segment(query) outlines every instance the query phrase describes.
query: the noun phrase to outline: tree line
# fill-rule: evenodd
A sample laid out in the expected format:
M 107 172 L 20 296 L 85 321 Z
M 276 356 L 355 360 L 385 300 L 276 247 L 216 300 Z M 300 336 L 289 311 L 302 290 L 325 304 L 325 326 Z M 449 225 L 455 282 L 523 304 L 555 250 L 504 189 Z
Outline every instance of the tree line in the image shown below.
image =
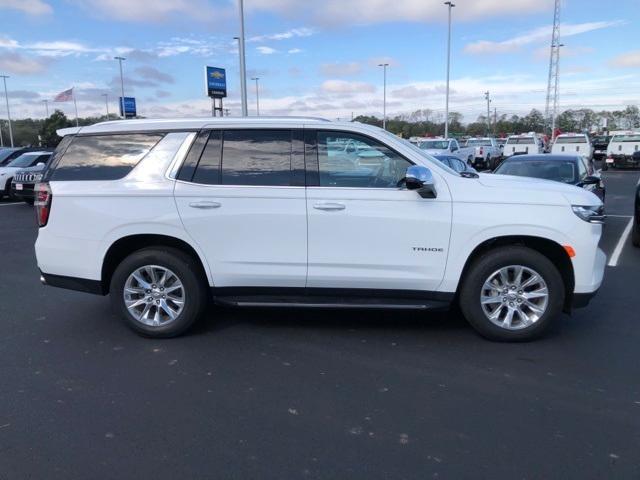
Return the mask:
M 458 112 L 449 112 L 449 131 L 451 135 L 458 136 L 469 135 L 473 136 L 488 135 L 505 136 L 511 134 L 518 134 L 533 131 L 542 133 L 549 128 L 546 124 L 543 112 L 533 108 L 527 115 L 504 115 L 491 116 L 488 123 L 485 115 L 478 116 L 474 122 L 463 124 L 464 116 Z M 556 126 L 562 132 L 585 132 L 609 130 L 619 130 L 640 128 L 640 111 L 637 106 L 631 105 L 622 110 L 610 111 L 595 111 L 589 108 L 564 110 L 557 118 Z M 445 126 L 443 115 L 434 115 L 430 109 L 421 109 L 408 114 L 398 115 L 392 118 L 387 119 L 387 130 L 404 138 L 429 136 L 439 136 L 444 135 Z M 359 122 L 382 127 L 382 119 L 374 116 L 359 116 L 353 119 Z
M 470 135 L 474 136 L 490 134 L 500 136 L 530 132 L 544 132 L 546 128 L 544 115 L 538 109 L 533 109 L 526 115 L 501 115 L 491 118 L 488 123 L 486 116 L 480 115 L 472 123 L 463 124 L 464 116 L 458 112 L 450 112 L 449 132 L 455 136 Z M 596 111 L 586 108 L 565 110 L 558 116 L 557 127 L 564 132 L 603 131 L 605 124 L 607 130 L 640 128 L 640 109 L 636 106 L 631 105 L 622 110 L 612 111 Z M 45 119 L 22 119 L 11 121 L 15 146 L 32 146 L 55 147 L 60 140 L 56 133 L 58 129 L 75 126 L 75 120 L 68 119 L 62 111 L 56 109 L 53 114 Z M 387 130 L 407 138 L 414 136 L 439 136 L 444 134 L 444 123 L 442 115 L 435 115 L 430 109 L 420 109 L 411 113 L 399 115 L 387 120 Z M 116 115 L 81 118 L 77 121 L 81 127 L 108 120 L 119 119 Z M 382 127 L 382 119 L 374 116 L 357 116 L 354 121 Z M 7 122 L 1 119 L 0 126 L 5 147 L 9 145 L 9 132 Z

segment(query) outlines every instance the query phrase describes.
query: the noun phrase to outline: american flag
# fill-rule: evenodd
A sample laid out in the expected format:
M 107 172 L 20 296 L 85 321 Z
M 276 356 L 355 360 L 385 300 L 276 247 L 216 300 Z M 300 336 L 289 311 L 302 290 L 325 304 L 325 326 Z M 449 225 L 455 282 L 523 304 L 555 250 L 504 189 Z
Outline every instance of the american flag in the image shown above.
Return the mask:
M 69 101 L 73 99 L 73 88 L 61 92 L 54 97 L 53 101 L 56 102 L 64 102 Z

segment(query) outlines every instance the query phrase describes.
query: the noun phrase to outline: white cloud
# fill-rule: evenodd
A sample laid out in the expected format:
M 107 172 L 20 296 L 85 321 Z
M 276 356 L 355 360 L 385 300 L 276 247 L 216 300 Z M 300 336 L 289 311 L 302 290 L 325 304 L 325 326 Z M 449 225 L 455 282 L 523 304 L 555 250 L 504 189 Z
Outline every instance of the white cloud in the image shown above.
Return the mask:
M 544 41 L 550 41 L 553 26 L 549 25 L 531 30 L 521 35 L 505 40 L 499 42 L 484 40 L 477 41 L 466 45 L 464 51 L 471 54 L 487 54 L 506 53 L 519 50 L 523 46 Z M 561 24 L 560 29 L 560 35 L 561 39 L 579 34 L 620 25 L 624 22 L 618 21 L 601 21 L 599 22 L 589 22 L 578 24 Z
M 255 48 L 258 52 L 264 55 L 269 55 L 279 52 L 275 49 L 267 46 L 259 46 Z
M 42 72 L 46 67 L 46 60 L 27 57 L 14 52 L 7 52 L 5 53 L 0 53 L 0 71 L 15 74 L 32 74 Z
M 303 51 L 302 49 L 298 48 L 288 49 L 287 53 L 291 54 L 295 54 L 302 53 Z
M 123 21 L 154 23 L 187 19 L 208 22 L 215 18 L 218 20 L 231 14 L 231 8 L 218 6 L 214 9 L 206 0 L 159 0 L 155 1 L 127 0 L 71 0 L 75 3 L 100 16 Z
M 384 23 L 400 21 L 419 22 L 431 22 L 445 20 L 447 11 L 441 0 L 349 0 L 348 4 L 343 0 L 327 0 L 320 2 L 301 2 L 297 0 L 253 0 L 245 7 L 250 11 L 268 11 L 291 17 L 308 17 L 315 22 L 326 25 L 346 25 Z M 456 20 L 475 21 L 480 19 L 495 16 L 503 17 L 514 14 L 521 15 L 532 12 L 549 11 L 553 5 L 553 0 L 511 0 L 507 2 L 499 0 L 476 0 L 467 2 L 455 9 Z M 358 12 L 354 16 L 346 12 Z
M 247 40 L 247 42 L 261 42 L 275 40 L 282 40 L 299 37 L 307 37 L 313 35 L 317 31 L 311 28 L 305 27 L 299 27 L 301 28 L 296 28 L 283 32 L 271 34 L 262 35 L 250 37 Z
M 617 56 L 612 59 L 609 64 L 615 67 L 628 68 L 640 68 L 640 49 L 635 51 L 631 51 Z
M 320 66 L 320 73 L 325 76 L 329 77 L 344 76 L 350 76 L 359 74 L 362 70 L 361 64 L 357 62 L 341 63 L 335 62 L 337 63 L 332 63 L 324 64 Z
M 0 0 L 0 9 L 13 9 L 21 11 L 29 15 L 42 15 L 51 14 L 53 11 L 52 7 L 48 4 L 40 0 Z
M 327 80 L 321 84 L 321 90 L 326 93 L 337 94 L 360 93 L 366 92 L 371 93 L 376 90 L 375 86 L 364 82 L 352 82 L 341 80 Z

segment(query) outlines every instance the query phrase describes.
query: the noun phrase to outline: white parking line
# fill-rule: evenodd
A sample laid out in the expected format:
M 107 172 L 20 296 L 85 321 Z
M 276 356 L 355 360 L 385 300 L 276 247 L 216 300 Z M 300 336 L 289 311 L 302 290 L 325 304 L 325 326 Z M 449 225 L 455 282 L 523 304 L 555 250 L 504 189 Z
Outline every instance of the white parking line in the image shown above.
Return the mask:
M 633 222 L 633 218 L 631 218 L 628 223 L 623 232 L 612 254 L 608 263 L 608 266 L 612 267 L 616 267 L 618 263 L 619 258 L 632 230 Z
M 0 204 L 0 206 L 4 206 L 19 205 L 23 203 L 24 202 L 15 202 L 11 203 L 4 203 Z

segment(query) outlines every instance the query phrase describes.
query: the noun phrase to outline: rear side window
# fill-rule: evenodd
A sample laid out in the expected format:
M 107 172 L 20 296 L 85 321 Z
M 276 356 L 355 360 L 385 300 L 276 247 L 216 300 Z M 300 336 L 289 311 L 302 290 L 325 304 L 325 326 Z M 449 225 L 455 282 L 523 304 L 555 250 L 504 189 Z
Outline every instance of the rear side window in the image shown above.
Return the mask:
M 162 133 L 142 133 L 138 134 L 121 134 L 78 136 L 74 138 L 57 164 L 51 176 L 51 180 L 117 180 L 127 175 L 138 163 L 163 137 Z
M 195 183 L 217 185 L 270 186 L 292 186 L 292 130 L 255 130 L 238 130 L 212 131 L 200 158 L 192 180 Z

